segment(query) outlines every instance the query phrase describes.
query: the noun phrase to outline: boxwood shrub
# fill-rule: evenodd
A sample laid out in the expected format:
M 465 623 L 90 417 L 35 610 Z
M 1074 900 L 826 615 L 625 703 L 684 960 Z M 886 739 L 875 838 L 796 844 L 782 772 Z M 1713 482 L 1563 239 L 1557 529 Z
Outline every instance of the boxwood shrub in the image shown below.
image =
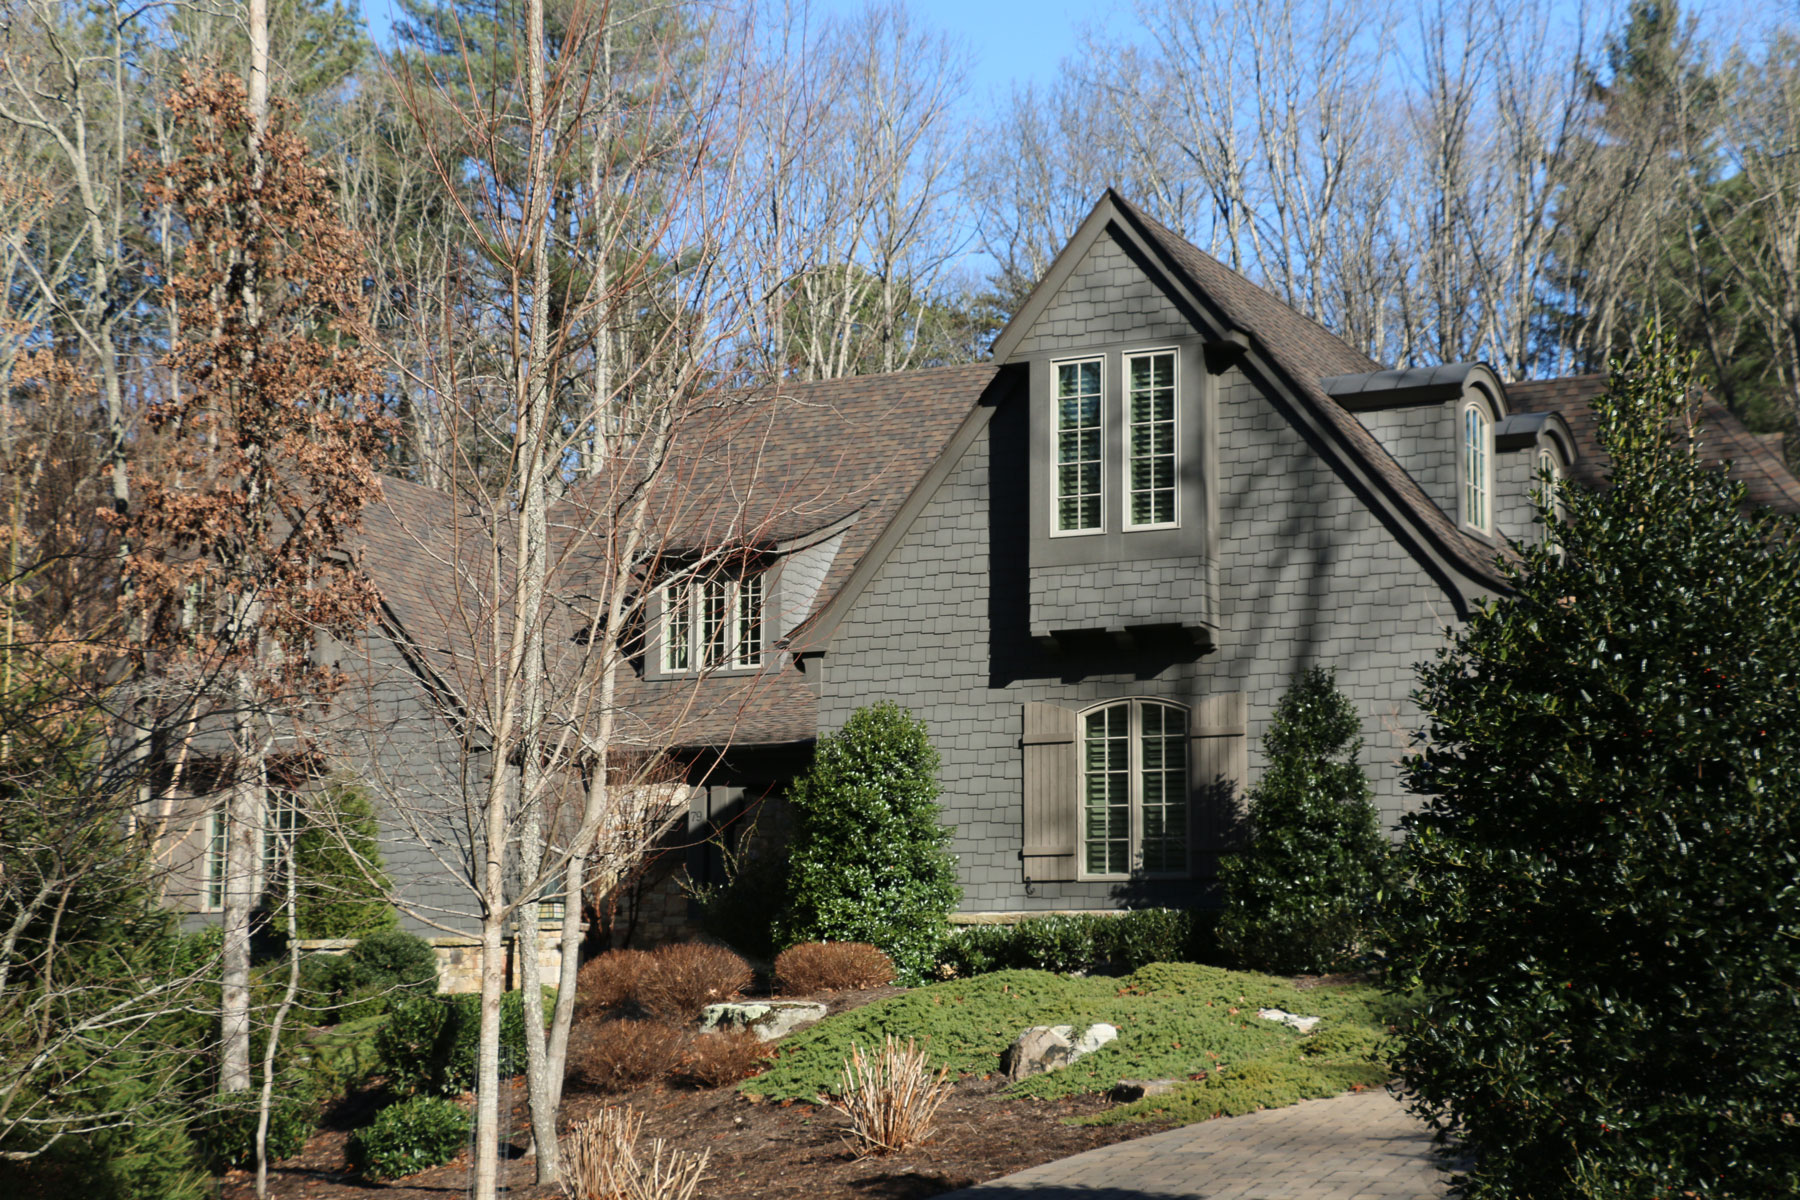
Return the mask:
M 349 1145 L 351 1165 L 362 1175 L 376 1181 L 398 1179 L 449 1161 L 466 1145 L 471 1122 L 470 1114 L 454 1102 L 436 1096 L 417 1096 L 380 1110 L 371 1124 L 353 1137 Z
M 194 1119 L 192 1133 L 210 1169 L 217 1171 L 254 1166 L 256 1132 L 259 1119 L 260 1087 L 207 1099 Z M 317 1127 L 320 1107 L 310 1088 L 296 1080 L 281 1080 L 272 1099 L 266 1149 L 271 1162 L 298 1154 Z
M 479 1046 L 480 998 L 476 993 L 451 995 L 405 996 L 393 1005 L 386 1025 L 378 1036 L 376 1050 L 382 1070 L 394 1091 L 403 1094 L 427 1093 L 458 1094 L 474 1087 Z M 502 998 L 500 1064 L 503 1077 L 523 1073 L 526 1063 L 525 1026 L 521 992 L 509 992 Z M 546 1011 L 554 1003 L 547 988 Z
M 1213 913 L 1165 909 L 1141 909 L 1118 914 L 1096 913 L 1028 918 L 1009 925 L 975 925 L 958 928 L 939 954 L 939 975 L 961 977 L 1008 969 L 1037 969 L 1066 974 L 1108 970 L 1126 973 L 1153 962 L 1214 961 L 1217 957 L 1213 934 L 1217 916 Z

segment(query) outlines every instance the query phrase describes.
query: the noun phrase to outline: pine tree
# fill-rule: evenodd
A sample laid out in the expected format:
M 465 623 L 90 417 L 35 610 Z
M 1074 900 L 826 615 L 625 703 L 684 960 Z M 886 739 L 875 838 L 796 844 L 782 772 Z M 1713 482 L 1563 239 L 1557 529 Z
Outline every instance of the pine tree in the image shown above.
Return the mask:
M 1361 944 L 1387 853 L 1368 784 L 1357 758 L 1361 743 L 1358 718 L 1350 702 L 1336 689 L 1333 672 L 1314 665 L 1303 672 L 1280 701 L 1263 742 L 1268 768 L 1249 796 L 1250 846 L 1221 865 L 1224 911 L 1218 932 L 1223 949 L 1248 967 L 1281 972 L 1325 972 L 1348 964 Z
M 1564 495 L 1564 520 L 1539 504 L 1555 535 L 1508 570 L 1512 593 L 1486 606 L 1419 675 L 1430 748 L 1408 762 L 1410 786 L 1428 798 L 1397 857 L 1408 886 L 1387 923 L 1393 988 L 1416 999 L 1400 1022 L 1394 1058 L 1421 1113 L 1445 1121 L 1473 1162 L 1461 1186 L 1467 1197 L 1679 1196 L 1713 1198 L 1800 1194 L 1800 1146 L 1793 1102 L 1800 1080 L 1800 672 L 1800 519 L 1747 511 L 1745 488 L 1709 466 L 1691 364 L 1656 340 L 1642 361 L 1614 367 L 1608 391 L 1595 401 L 1599 439 L 1612 464 L 1607 488 Z

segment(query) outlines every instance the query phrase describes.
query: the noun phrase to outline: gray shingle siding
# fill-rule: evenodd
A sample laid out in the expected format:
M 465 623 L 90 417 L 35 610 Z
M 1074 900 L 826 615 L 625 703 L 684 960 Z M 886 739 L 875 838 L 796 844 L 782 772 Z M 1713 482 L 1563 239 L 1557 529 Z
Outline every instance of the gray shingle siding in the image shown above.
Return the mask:
M 1417 716 L 1408 699 L 1412 664 L 1430 655 L 1452 617 L 1449 601 L 1371 513 L 1262 396 L 1234 371 L 1221 379 L 1220 596 L 1225 613 L 1216 651 L 1160 663 L 1153 653 L 1122 653 L 1114 660 L 1037 657 L 1020 647 L 1003 592 L 1019 564 L 1001 525 L 1009 519 L 1006 481 L 1018 425 L 1001 414 L 964 456 L 838 628 L 824 665 L 820 705 L 821 728 L 836 729 L 859 705 L 892 698 L 924 719 L 942 756 L 945 816 L 955 828 L 968 912 L 1107 907 L 1126 900 L 1174 898 L 1185 890 L 1174 884 L 1139 892 L 1100 882 L 1022 883 L 1020 705 L 1031 700 L 1076 707 L 1127 696 L 1192 701 L 1219 692 L 1245 691 L 1249 708 L 1251 780 L 1263 769 L 1259 740 L 1273 707 L 1295 672 L 1312 662 L 1331 666 L 1363 718 L 1364 756 L 1387 825 L 1406 807 L 1396 767 Z
M 1389 453 L 1420 485 L 1429 498 L 1445 513 L 1455 520 L 1459 510 L 1457 462 L 1458 434 L 1456 421 L 1457 405 L 1449 402 L 1410 407 L 1359 412 L 1358 417 Z
M 1098 238 L 1072 276 L 1017 347 L 1017 355 L 1078 353 L 1085 344 L 1122 339 L 1147 342 L 1192 337 L 1194 328 L 1164 293 L 1136 266 L 1112 236 Z

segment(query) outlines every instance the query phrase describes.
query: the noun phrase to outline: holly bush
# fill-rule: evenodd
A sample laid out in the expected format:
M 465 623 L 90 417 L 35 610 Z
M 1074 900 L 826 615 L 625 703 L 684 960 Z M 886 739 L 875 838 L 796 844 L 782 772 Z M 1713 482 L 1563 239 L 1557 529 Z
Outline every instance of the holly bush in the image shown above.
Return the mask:
M 1327 972 L 1350 964 L 1364 940 L 1389 852 L 1370 798 L 1370 787 L 1357 758 L 1361 745 L 1357 713 L 1337 688 L 1333 672 L 1314 665 L 1300 674 L 1279 702 L 1263 741 L 1267 768 L 1247 800 L 1252 839 L 1245 850 L 1224 860 L 1219 873 L 1224 903 L 1217 930 L 1221 948 L 1235 963 L 1252 969 L 1281 972 Z
M 812 766 L 789 789 L 794 828 L 789 853 L 788 904 L 777 922 L 777 941 L 782 948 L 810 940 L 872 943 L 891 957 L 903 983 L 917 984 L 927 976 L 948 933 L 947 919 L 960 899 L 955 860 L 946 848 L 951 833 L 939 823 L 938 756 L 922 722 L 889 701 L 855 711 L 838 733 L 820 739 Z
M 1427 749 L 1408 762 L 1410 785 L 1429 799 L 1411 818 L 1399 859 L 1406 880 L 1387 921 L 1392 987 L 1413 998 L 1392 1053 L 1417 1111 L 1446 1123 L 1471 1157 L 1458 1185 L 1464 1197 L 1756 1197 L 1800 1194 L 1800 683 L 1800 521 L 1749 509 L 1745 489 L 1712 466 L 1688 362 L 1657 344 L 1635 365 L 1618 365 L 1594 408 L 1612 474 L 1601 491 L 1565 489 L 1562 520 L 1540 502 L 1551 536 L 1507 568 L 1510 593 L 1486 605 L 1420 673 L 1419 701 L 1429 723 Z

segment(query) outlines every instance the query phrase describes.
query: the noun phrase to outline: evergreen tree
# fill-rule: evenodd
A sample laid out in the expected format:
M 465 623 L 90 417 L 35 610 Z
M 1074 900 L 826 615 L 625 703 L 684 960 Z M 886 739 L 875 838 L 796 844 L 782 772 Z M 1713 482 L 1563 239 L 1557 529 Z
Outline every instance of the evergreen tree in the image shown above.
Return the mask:
M 1268 768 L 1249 796 L 1250 845 L 1244 852 L 1224 859 L 1220 873 L 1225 905 L 1218 932 L 1222 948 L 1247 967 L 1282 972 L 1324 972 L 1347 965 L 1359 946 L 1382 875 L 1387 849 L 1358 756 L 1361 745 L 1357 715 L 1349 701 L 1336 689 L 1333 672 L 1315 665 L 1301 674 L 1280 701 L 1263 742 Z
M 870 942 L 888 954 L 904 982 L 917 985 L 929 974 L 948 929 L 947 918 L 961 898 L 954 857 L 946 850 L 951 831 L 939 824 L 938 755 L 929 741 L 924 724 L 890 701 L 855 711 L 838 733 L 820 739 L 813 766 L 789 790 L 795 830 L 790 849 L 788 907 L 778 922 L 777 941 L 781 947 L 814 940 Z
M 387 900 L 390 889 L 378 843 L 378 827 L 368 799 L 360 789 L 338 783 L 325 790 L 321 819 L 312 822 L 294 841 L 293 858 L 296 877 L 297 928 L 302 938 L 358 938 L 398 928 L 397 914 Z
M 1460 1187 L 1466 1197 L 1754 1197 L 1800 1194 L 1794 1097 L 1800 1088 L 1800 652 L 1800 520 L 1746 510 L 1746 489 L 1707 467 L 1691 366 L 1656 340 L 1643 362 L 1615 366 L 1608 392 L 1595 401 L 1599 438 L 1613 465 L 1607 489 L 1564 496 L 1564 520 L 1540 503 L 1555 536 L 1507 569 L 1512 593 L 1484 607 L 1420 675 L 1429 749 L 1408 762 L 1410 785 L 1429 799 L 1409 820 L 1399 862 L 1410 888 L 1395 901 L 1388 926 L 1393 988 L 1416 999 L 1400 1023 L 1394 1059 L 1421 1113 L 1445 1122 L 1473 1158 Z

